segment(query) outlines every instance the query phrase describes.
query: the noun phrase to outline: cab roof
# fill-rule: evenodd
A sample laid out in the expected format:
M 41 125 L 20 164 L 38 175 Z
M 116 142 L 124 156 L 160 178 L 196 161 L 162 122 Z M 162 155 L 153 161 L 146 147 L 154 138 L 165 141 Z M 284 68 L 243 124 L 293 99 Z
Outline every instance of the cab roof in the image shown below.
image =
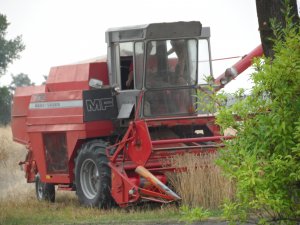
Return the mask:
M 161 23 L 153 23 L 144 25 L 130 26 L 131 27 L 113 28 L 107 30 L 106 35 L 106 41 L 107 43 L 131 41 L 153 39 L 174 39 L 179 38 L 200 37 L 204 37 L 208 38 L 210 35 L 209 28 L 207 27 L 202 29 L 202 24 L 198 21 L 191 21 L 189 22 L 183 22 Z

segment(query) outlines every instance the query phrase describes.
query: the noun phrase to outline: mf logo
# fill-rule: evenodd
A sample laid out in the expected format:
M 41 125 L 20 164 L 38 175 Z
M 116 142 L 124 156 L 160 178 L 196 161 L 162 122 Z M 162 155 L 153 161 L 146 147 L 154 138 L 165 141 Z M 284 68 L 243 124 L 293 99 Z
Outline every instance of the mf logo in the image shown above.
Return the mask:
M 100 99 L 88 99 L 85 101 L 86 105 L 87 111 L 91 112 L 96 111 L 104 111 L 108 109 L 108 108 L 112 108 L 114 107 L 113 98 L 102 98 Z

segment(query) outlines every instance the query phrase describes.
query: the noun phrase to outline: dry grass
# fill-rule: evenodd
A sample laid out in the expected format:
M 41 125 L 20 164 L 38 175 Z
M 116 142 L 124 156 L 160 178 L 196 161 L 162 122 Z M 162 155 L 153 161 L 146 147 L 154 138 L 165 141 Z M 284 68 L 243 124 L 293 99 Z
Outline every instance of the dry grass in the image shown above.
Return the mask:
M 5 165 L 5 163 L 7 160 L 8 156 L 7 147 L 9 144 L 9 140 L 6 138 L 9 136 L 8 131 L 9 133 L 9 129 L 8 128 L 0 127 L 0 160 L 1 166 Z
M 175 156 L 172 160 L 172 165 L 178 168 L 186 168 L 185 172 L 170 174 L 169 178 L 171 183 L 174 187 L 177 192 L 182 198 L 182 204 L 191 206 L 192 207 L 198 207 L 200 206 L 207 209 L 215 209 L 219 208 L 222 203 L 225 199 L 232 199 L 234 195 L 234 185 L 227 179 L 223 176 L 221 171 L 219 167 L 215 164 L 215 160 L 217 157 L 217 153 L 211 153 L 209 154 L 204 154 L 198 155 L 190 154 L 186 154 L 182 156 Z
M 109 210 L 102 210 L 95 208 L 80 207 L 77 202 L 67 201 L 64 199 L 58 199 L 57 203 L 51 204 L 44 202 L 39 202 L 32 200 L 25 203 L 11 203 L 0 205 L 0 225 L 12 225 L 19 224 L 17 225 L 46 224 L 79 224 L 91 224 L 89 225 L 96 224 L 127 224 L 125 225 L 134 224 L 175 224 L 179 219 L 179 215 L 178 210 L 171 208 L 142 209 L 140 208 L 124 209 L 116 208 Z
M 34 192 L 31 192 L 26 195 L 22 195 L 22 197 L 15 196 L 4 201 L 0 202 L 0 225 L 12 225 L 19 224 L 17 225 L 46 224 L 82 224 L 96 224 L 127 224 L 125 225 L 134 224 L 175 224 L 179 219 L 178 209 L 173 207 L 155 208 L 143 208 L 139 207 L 122 209 L 123 208 L 113 208 L 109 210 L 102 210 L 97 208 L 81 207 L 74 192 L 67 192 L 61 191 L 56 193 L 56 199 L 55 203 L 39 202 L 36 200 Z
M 33 185 L 27 184 L 24 176 L 24 172 L 19 169 L 18 162 L 24 160 L 27 152 L 26 148 L 22 145 L 13 142 L 12 137 L 11 130 L 9 126 L 6 127 L 0 127 L 0 188 L 0 202 L 5 201 L 5 202 L 12 199 L 16 198 L 21 199 L 22 197 L 27 198 L 29 192 L 33 192 Z

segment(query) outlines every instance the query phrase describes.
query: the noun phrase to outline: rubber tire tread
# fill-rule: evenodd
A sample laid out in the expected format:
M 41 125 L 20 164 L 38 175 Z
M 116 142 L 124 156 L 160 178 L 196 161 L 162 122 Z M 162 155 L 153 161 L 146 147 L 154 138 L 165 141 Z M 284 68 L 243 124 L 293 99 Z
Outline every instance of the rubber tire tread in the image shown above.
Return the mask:
M 103 208 L 107 209 L 112 207 L 114 204 L 113 198 L 111 196 L 111 170 L 108 165 L 108 161 L 105 150 L 108 144 L 102 140 L 97 139 L 84 143 L 79 151 L 78 155 L 75 159 L 75 179 L 76 193 L 78 198 L 81 205 L 88 207 L 94 207 Z M 86 159 L 90 159 L 93 160 L 97 167 L 99 173 L 100 181 L 100 185 L 98 189 L 99 191 L 96 196 L 92 199 L 87 198 L 84 193 L 81 186 L 80 175 L 81 166 Z
M 39 201 L 55 202 L 55 186 L 54 184 L 46 183 L 41 182 L 39 173 L 38 175 L 37 173 L 35 180 L 35 182 L 36 196 Z M 38 191 L 38 183 L 41 183 L 42 187 L 43 187 L 42 192 L 42 196 L 39 196 Z

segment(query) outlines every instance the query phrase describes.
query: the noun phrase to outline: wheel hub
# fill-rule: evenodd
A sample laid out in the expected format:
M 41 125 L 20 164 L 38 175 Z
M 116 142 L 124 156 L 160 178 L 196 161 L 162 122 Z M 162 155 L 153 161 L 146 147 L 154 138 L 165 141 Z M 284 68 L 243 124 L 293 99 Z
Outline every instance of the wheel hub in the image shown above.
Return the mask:
M 90 159 L 86 159 L 83 163 L 81 168 L 80 173 L 81 187 L 84 194 L 87 198 L 91 199 L 95 198 L 98 193 L 99 189 L 99 183 L 100 181 L 99 176 L 99 172 L 97 166 L 94 161 Z

